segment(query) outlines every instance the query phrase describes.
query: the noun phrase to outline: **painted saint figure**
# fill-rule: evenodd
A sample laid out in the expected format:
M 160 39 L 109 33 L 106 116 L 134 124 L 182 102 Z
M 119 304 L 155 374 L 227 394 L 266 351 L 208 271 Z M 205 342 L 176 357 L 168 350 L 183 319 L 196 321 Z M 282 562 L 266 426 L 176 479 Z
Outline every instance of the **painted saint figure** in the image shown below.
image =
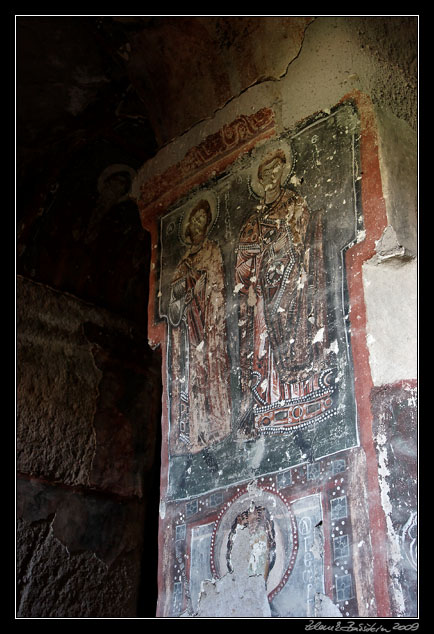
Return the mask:
M 271 515 L 265 507 L 255 505 L 252 500 L 249 508 L 240 513 L 235 519 L 228 537 L 226 558 L 228 571 L 249 575 L 261 575 L 267 580 L 276 560 L 276 547 L 274 523 Z
M 277 150 L 266 157 L 258 168 L 258 180 L 264 193 L 256 211 L 248 217 L 241 230 L 237 255 L 235 278 L 236 288 L 240 290 L 240 358 L 242 398 L 240 424 L 246 431 L 253 412 L 257 426 L 259 412 L 265 413 L 260 424 L 266 426 L 281 420 L 292 424 L 303 419 L 305 412 L 300 409 L 288 410 L 288 406 L 298 398 L 305 398 L 319 390 L 322 370 L 326 367 L 324 353 L 327 342 L 327 312 L 325 302 L 325 275 L 323 257 L 321 213 L 311 213 L 304 198 L 294 191 L 282 187 L 282 175 L 286 165 L 286 156 L 283 150 Z M 319 402 L 318 411 L 325 408 Z
M 212 221 L 212 212 L 208 200 L 204 199 L 198 202 L 189 213 L 185 227 L 184 240 L 188 247 L 173 275 L 168 313 L 171 336 L 171 424 L 170 441 L 172 454 L 196 453 L 227 436 L 230 430 L 229 364 L 227 350 L 223 261 L 219 246 L 207 237 Z

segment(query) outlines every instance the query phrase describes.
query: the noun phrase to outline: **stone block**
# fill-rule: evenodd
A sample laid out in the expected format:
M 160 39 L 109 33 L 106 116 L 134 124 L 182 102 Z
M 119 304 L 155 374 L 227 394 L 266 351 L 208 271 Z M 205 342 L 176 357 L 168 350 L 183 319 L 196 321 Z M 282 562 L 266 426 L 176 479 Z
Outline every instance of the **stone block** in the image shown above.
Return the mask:
M 143 506 L 136 501 L 127 502 L 75 491 L 34 481 L 19 479 L 17 483 L 18 502 L 17 507 L 17 618 L 128 618 L 136 615 L 143 536 Z
M 120 495 L 143 495 L 144 474 L 153 464 L 159 401 L 160 378 L 145 338 L 129 322 L 68 295 L 19 277 L 17 288 L 18 321 L 17 360 L 17 463 L 18 471 L 73 486 L 90 486 L 111 491 Z

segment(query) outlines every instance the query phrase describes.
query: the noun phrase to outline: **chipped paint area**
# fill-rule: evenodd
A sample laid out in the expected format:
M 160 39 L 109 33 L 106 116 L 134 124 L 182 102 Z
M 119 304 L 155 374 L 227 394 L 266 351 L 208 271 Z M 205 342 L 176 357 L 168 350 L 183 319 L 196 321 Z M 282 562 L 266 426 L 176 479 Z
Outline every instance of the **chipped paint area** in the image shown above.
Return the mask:
M 416 386 L 414 381 L 406 381 L 385 387 L 373 388 L 371 398 L 374 416 L 373 429 L 378 461 L 378 474 L 382 505 L 386 526 L 385 544 L 387 549 L 390 584 L 389 589 L 393 613 L 402 616 L 417 616 L 417 455 L 418 451 L 416 434 L 417 420 Z
M 313 343 L 321 342 L 323 341 L 325 328 L 323 327 L 317 331 L 317 332 L 313 340 Z
M 388 466 L 388 444 L 386 435 L 381 433 L 377 437 L 377 443 L 379 467 L 378 470 L 382 506 L 385 514 L 387 527 L 388 537 L 389 573 L 391 585 L 391 591 L 396 608 L 396 616 L 406 616 L 405 602 L 403 592 L 400 581 L 402 554 L 399 541 L 399 537 L 396 532 L 391 518 L 393 507 L 390 498 L 390 489 L 389 480 L 391 475 Z

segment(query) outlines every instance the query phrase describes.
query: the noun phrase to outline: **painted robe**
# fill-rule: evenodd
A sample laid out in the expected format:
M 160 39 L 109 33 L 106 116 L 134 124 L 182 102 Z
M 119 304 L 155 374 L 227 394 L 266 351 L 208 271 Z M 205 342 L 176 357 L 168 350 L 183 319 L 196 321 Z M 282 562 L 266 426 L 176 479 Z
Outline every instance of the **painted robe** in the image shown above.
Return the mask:
M 170 453 L 175 454 L 195 453 L 216 442 L 220 441 L 230 433 L 230 373 L 227 346 L 223 261 L 220 250 L 216 243 L 206 238 L 198 250 L 190 248 L 179 263 L 172 280 L 169 310 L 171 359 L 171 391 L 170 396 L 171 412 Z
M 240 356 L 242 397 L 241 416 L 245 416 L 255 406 L 262 406 L 297 397 L 304 388 L 301 384 L 309 379 L 315 383 L 315 375 L 323 366 L 324 350 L 327 340 L 325 293 L 325 276 L 323 258 L 321 214 L 311 214 L 304 199 L 293 191 L 282 189 L 277 200 L 267 206 L 263 201 L 258 210 L 247 219 L 241 230 L 236 265 L 236 288 L 240 290 Z

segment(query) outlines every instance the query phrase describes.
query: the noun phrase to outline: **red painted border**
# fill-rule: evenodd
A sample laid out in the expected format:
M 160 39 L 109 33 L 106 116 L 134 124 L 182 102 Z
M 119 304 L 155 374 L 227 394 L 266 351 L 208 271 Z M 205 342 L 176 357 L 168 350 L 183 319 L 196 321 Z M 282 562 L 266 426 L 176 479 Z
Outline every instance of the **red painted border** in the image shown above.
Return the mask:
M 321 493 L 321 498 L 323 522 L 324 546 L 324 556 L 323 560 L 324 578 L 324 587 L 325 593 L 332 601 L 334 600 L 332 567 L 333 563 L 332 548 L 332 532 L 330 506 L 328 492 L 328 490 L 332 488 L 333 484 L 325 485 Z M 326 535 L 330 536 L 327 540 Z
M 360 146 L 362 179 L 361 184 L 362 209 L 366 236 L 363 242 L 356 244 L 347 251 L 346 256 L 347 279 L 350 307 L 351 341 L 353 356 L 355 391 L 359 423 L 360 443 L 366 453 L 367 475 L 367 484 L 374 573 L 373 583 L 377 606 L 377 617 L 387 617 L 391 615 L 391 609 L 388 585 L 389 578 L 385 542 L 387 535 L 386 519 L 382 508 L 378 478 L 378 464 L 372 432 L 372 415 L 370 396 L 373 385 L 366 340 L 367 332 L 367 317 L 364 296 L 362 268 L 363 263 L 375 256 L 375 244 L 380 238 L 387 225 L 387 217 L 385 201 L 383 195 L 378 149 L 378 137 L 374 111 L 370 98 L 360 92 L 349 95 L 357 105 L 361 126 L 361 139 Z
M 182 160 L 166 169 L 163 173 L 157 175 L 141 183 L 137 202 L 143 227 L 149 230 L 149 225 L 164 213 L 168 207 L 196 186 L 205 182 L 214 175 L 221 172 L 241 155 L 254 147 L 260 141 L 275 135 L 275 126 L 274 113 L 271 108 L 263 108 L 252 115 L 241 115 L 229 124 L 224 125 L 218 132 L 210 135 L 202 142 L 188 151 Z

